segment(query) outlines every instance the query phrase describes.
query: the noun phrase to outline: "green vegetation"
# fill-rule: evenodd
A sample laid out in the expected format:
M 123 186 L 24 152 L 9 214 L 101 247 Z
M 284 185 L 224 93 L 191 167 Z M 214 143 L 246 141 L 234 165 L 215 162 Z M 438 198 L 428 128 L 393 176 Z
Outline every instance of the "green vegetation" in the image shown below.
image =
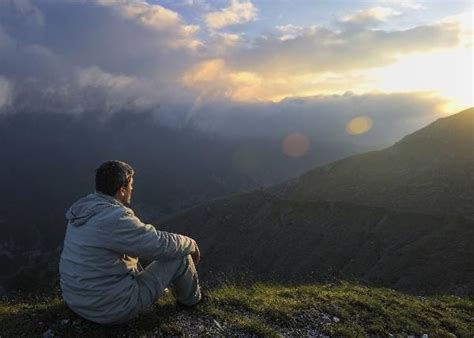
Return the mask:
M 175 305 L 173 298 L 168 294 L 146 312 L 128 323 L 117 326 L 102 326 L 81 319 L 72 313 L 59 298 L 37 298 L 24 301 L 0 301 L 0 336 L 29 336 L 47 333 L 63 336 L 116 336 L 209 335 L 229 335 L 242 334 L 270 336 L 287 335 L 311 335 L 322 334 L 334 336 L 389 335 L 421 335 L 473 337 L 474 333 L 474 299 L 443 295 L 427 297 L 408 295 L 384 288 L 371 288 L 351 283 L 345 282 L 338 284 L 291 286 L 256 284 L 248 288 L 235 285 L 225 285 L 208 292 L 206 301 L 191 309 L 183 309 Z

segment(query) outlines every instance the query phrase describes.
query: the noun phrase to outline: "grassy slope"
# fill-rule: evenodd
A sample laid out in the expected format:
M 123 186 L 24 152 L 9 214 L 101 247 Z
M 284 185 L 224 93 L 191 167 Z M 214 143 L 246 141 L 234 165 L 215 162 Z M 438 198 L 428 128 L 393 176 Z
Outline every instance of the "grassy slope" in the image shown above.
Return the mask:
M 199 244 L 203 257 L 199 273 L 203 280 L 211 281 L 223 274 L 227 280 L 240 280 L 240 275 L 245 274 L 244 280 L 254 280 L 296 284 L 317 283 L 339 280 L 355 280 L 375 286 L 383 286 L 418 295 L 444 293 L 460 295 L 474 295 L 474 247 L 471 242 L 474 237 L 474 220 L 451 216 L 436 216 L 356 205 L 348 202 L 302 201 L 283 200 L 274 197 L 263 191 L 253 191 L 214 200 L 160 220 L 156 224 L 160 229 L 185 234 L 195 239 Z
M 0 301 L 0 336 L 16 336 L 42 334 L 51 329 L 54 335 L 69 336 L 148 336 L 202 334 L 214 335 L 253 334 L 269 336 L 280 335 L 311 335 L 320 334 L 349 336 L 403 334 L 447 336 L 451 335 L 472 337 L 474 333 L 474 298 L 466 299 L 453 296 L 443 296 L 421 297 L 408 295 L 383 288 L 370 288 L 345 282 L 340 284 L 310 285 L 293 287 L 276 285 L 258 284 L 248 288 L 232 285 L 222 286 L 209 292 L 207 301 L 190 310 L 176 307 L 172 296 L 165 296 L 147 312 L 126 324 L 118 326 L 101 326 L 80 319 L 71 312 L 59 298 L 40 298 L 23 301 Z

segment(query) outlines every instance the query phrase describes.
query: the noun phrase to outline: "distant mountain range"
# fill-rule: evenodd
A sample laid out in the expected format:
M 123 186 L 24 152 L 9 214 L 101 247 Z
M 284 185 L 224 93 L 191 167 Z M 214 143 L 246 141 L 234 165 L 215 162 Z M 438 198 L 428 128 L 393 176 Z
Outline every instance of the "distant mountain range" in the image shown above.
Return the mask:
M 266 279 L 287 282 L 311 282 L 332 279 L 345 279 L 356 280 L 371 284 L 388 286 L 409 292 L 420 293 L 446 292 L 464 295 L 474 293 L 474 204 L 474 108 L 440 120 L 408 136 L 393 146 L 384 150 L 351 157 L 313 170 L 298 178 L 271 188 L 214 200 L 161 220 L 157 223 L 160 228 L 188 234 L 196 238 L 201 245 L 204 258 L 201 267 L 203 277 L 212 280 L 222 278 Z
M 455 214 L 474 218 L 474 107 L 454 115 L 440 119 L 426 127 L 408 136 L 389 148 L 350 157 L 315 169 L 297 178 L 271 188 L 269 192 L 286 199 L 309 200 L 345 201 L 359 204 L 435 214 Z

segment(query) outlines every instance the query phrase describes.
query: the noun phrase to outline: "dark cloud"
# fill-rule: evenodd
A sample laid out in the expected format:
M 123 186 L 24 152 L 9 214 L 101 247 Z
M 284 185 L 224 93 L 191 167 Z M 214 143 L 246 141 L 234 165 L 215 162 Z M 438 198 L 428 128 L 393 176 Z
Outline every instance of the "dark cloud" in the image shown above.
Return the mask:
M 9 1 L 1 3 L 0 40 L 0 74 L 14 84 L 12 110 L 44 110 L 62 112 L 78 112 L 105 107 L 106 111 L 134 107 L 138 109 L 157 107 L 170 94 L 180 91 L 179 76 L 193 61 L 193 32 L 169 11 L 155 13 L 148 6 L 135 8 L 120 7 L 118 2 L 45 0 L 34 4 L 27 1 Z M 169 18 L 170 22 L 164 26 L 154 26 L 154 20 Z M 142 20 L 147 9 L 152 15 L 147 22 Z M 37 20 L 25 20 L 32 12 L 36 14 Z M 181 99 L 187 100 L 185 94 Z

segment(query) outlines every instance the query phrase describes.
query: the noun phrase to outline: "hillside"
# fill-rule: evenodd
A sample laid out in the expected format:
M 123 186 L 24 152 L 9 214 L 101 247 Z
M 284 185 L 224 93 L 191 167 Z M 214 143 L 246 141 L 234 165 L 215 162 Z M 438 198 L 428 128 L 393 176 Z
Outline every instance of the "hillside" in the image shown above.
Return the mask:
M 271 188 L 214 200 L 158 221 L 158 226 L 167 230 L 188 234 L 197 239 L 203 250 L 203 277 L 216 280 L 219 274 L 234 278 L 276 280 L 282 282 L 310 282 L 337 279 L 355 280 L 372 285 L 382 285 L 413 293 L 447 292 L 461 295 L 474 294 L 474 202 L 474 108 L 439 120 L 402 140 L 389 148 L 352 157 L 313 170 L 299 178 Z
M 336 284 L 310 285 L 292 287 L 288 286 L 257 284 L 250 287 L 227 285 L 210 291 L 207 301 L 190 310 L 184 310 L 176 306 L 172 297 L 168 295 L 155 304 L 148 312 L 125 324 L 116 326 L 101 326 L 82 320 L 69 310 L 59 298 L 28 299 L 23 301 L 0 301 L 0 335 L 10 337 L 39 335 L 48 336 L 123 336 L 142 336 L 223 335 L 308 336 L 329 335 L 333 336 L 398 335 L 411 335 L 448 336 L 452 334 L 463 337 L 473 336 L 474 332 L 474 299 L 463 299 L 453 296 L 416 297 L 382 288 L 368 288 L 355 284 L 340 283 Z
M 438 120 L 424 128 L 404 138 L 393 146 L 383 150 L 350 157 L 315 169 L 297 178 L 271 188 L 269 192 L 286 199 L 344 201 L 373 206 L 378 206 L 393 209 L 440 214 L 457 214 L 474 218 L 474 107 L 457 114 Z
M 227 278 L 250 280 L 268 280 L 289 283 L 324 281 L 336 279 L 354 280 L 373 285 L 382 285 L 413 293 L 447 292 L 461 295 L 474 294 L 474 248 L 471 243 L 474 236 L 474 221 L 460 217 L 431 215 L 360 206 L 344 202 L 300 201 L 281 200 L 262 190 L 216 200 L 162 220 L 157 224 L 160 228 L 190 235 L 198 241 L 203 255 L 201 270 L 204 279 L 218 282 L 221 275 Z

